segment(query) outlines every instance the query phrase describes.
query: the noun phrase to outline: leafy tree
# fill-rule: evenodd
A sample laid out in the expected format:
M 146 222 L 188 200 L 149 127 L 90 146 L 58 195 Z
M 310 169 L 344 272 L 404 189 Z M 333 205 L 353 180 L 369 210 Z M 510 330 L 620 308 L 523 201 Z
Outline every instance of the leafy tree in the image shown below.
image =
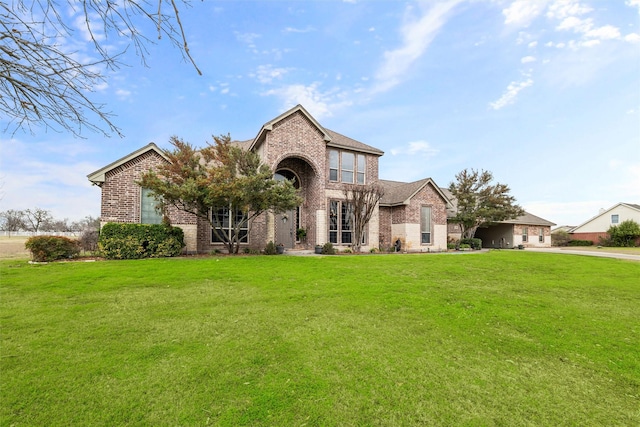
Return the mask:
M 640 225 L 633 220 L 626 220 L 616 226 L 611 226 L 607 232 L 610 237 L 610 239 L 612 246 L 621 247 L 631 247 L 635 246 L 637 240 L 640 236 Z
M 24 220 L 25 226 L 28 230 L 36 233 L 41 230 L 42 226 L 49 223 L 53 223 L 53 217 L 49 211 L 41 208 L 36 207 L 35 209 L 28 209 L 24 211 Z
M 343 190 L 345 201 L 348 205 L 351 212 L 351 219 L 353 230 L 353 241 L 352 248 L 354 252 L 360 252 L 363 238 L 367 226 L 379 201 L 384 193 L 383 188 L 376 184 L 370 184 L 366 185 L 346 185 Z
M 146 65 L 147 45 L 154 42 L 144 35 L 150 28 L 160 39 L 163 35 L 182 52 L 184 58 L 190 61 L 201 75 L 190 55 L 179 14 L 181 6 L 189 4 L 188 0 L 141 0 L 103 1 L 90 0 L 16 0 L 0 3 L 0 113 L 8 119 L 7 130 L 31 130 L 33 125 L 42 125 L 46 128 L 61 128 L 79 136 L 84 127 L 107 135 L 115 133 L 121 136 L 120 130 L 112 123 L 110 114 L 103 106 L 92 101 L 88 95 L 105 82 L 105 72 L 119 68 L 122 51 L 114 51 L 114 47 L 124 41 L 124 51 L 132 44 L 136 53 Z M 93 50 L 80 52 L 67 40 L 79 40 L 76 31 L 88 36 Z
M 524 214 L 524 210 L 515 203 L 515 198 L 509 194 L 510 190 L 508 186 L 500 183 L 492 184 L 493 176 L 491 172 L 482 170 L 466 169 L 456 174 L 456 182 L 449 183 L 449 190 L 457 202 L 456 214 L 452 221 L 460 224 L 463 238 L 473 238 L 478 227 L 491 225 L 497 222 L 516 218 Z
M 292 209 L 302 203 L 291 181 L 275 181 L 272 170 L 260 162 L 260 158 L 255 152 L 245 151 L 231 143 L 229 135 L 214 137 L 214 143 L 200 150 L 174 136 L 169 140 L 175 149 L 163 151 L 169 161 L 161 166 L 157 170 L 144 173 L 139 183 L 143 187 L 152 190 L 158 200 L 164 207 L 173 206 L 179 210 L 193 214 L 205 220 L 211 225 L 213 234 L 226 245 L 229 253 L 237 254 L 243 229 L 250 229 L 252 220 L 264 212 L 270 210 L 277 213 Z M 227 211 L 228 216 L 218 215 L 219 210 Z
M 25 216 L 24 211 L 11 209 L 4 211 L 0 212 L 0 229 L 4 231 L 13 232 L 17 232 L 26 227 L 24 222 Z

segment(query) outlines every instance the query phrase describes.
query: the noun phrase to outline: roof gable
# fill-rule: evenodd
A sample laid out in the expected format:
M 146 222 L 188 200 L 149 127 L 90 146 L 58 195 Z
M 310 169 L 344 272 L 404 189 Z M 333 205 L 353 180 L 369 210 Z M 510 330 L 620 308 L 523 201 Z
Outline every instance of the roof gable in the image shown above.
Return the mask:
M 322 135 L 323 139 L 327 145 L 332 147 L 346 149 L 363 152 L 380 156 L 385 153 L 381 150 L 345 136 L 337 132 L 324 128 L 302 105 L 298 104 L 296 106 L 266 123 L 262 127 L 255 138 L 251 142 L 248 147 L 249 150 L 253 150 L 263 142 L 266 133 L 272 131 L 277 123 L 297 113 L 303 115 Z
M 442 198 L 449 207 L 450 203 L 449 199 L 435 183 L 431 178 L 426 178 L 421 180 L 408 183 L 395 181 L 381 180 L 379 182 L 382 186 L 384 190 L 384 194 L 380 201 L 380 205 L 385 206 L 391 206 L 408 205 L 413 197 L 426 186 L 430 184 L 434 189 Z
M 154 151 L 167 161 L 167 158 L 163 151 L 153 142 L 129 154 L 94 172 L 88 175 L 87 176 L 90 182 L 99 186 L 105 181 L 105 175 L 110 171 L 150 151 Z
M 579 229 L 587 225 L 597 219 L 603 216 L 608 214 L 612 211 L 619 207 L 625 207 L 636 211 L 640 213 L 640 205 L 636 204 L 626 203 L 620 202 L 608 209 L 599 213 L 588 220 L 570 230 L 570 232 L 575 232 Z

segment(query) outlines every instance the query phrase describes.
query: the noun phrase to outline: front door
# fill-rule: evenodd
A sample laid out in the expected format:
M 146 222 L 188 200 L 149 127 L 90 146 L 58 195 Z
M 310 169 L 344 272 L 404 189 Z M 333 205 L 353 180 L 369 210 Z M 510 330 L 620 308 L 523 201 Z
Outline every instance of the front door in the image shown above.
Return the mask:
M 296 236 L 295 224 L 296 224 L 295 210 L 290 210 L 275 216 L 276 238 L 276 244 L 283 244 L 285 248 L 290 249 L 294 247 Z

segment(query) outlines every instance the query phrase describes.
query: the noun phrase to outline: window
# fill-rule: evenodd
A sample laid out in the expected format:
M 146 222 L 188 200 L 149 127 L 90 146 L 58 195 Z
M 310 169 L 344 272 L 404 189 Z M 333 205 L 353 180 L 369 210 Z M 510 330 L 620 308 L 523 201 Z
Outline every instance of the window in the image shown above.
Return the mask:
M 329 150 L 329 180 L 335 182 L 365 184 L 366 159 L 365 155 L 345 151 L 333 150 Z
M 358 155 L 356 156 L 357 162 L 357 184 L 364 184 L 365 182 L 365 164 L 366 164 L 364 155 Z
M 353 243 L 353 209 L 351 204 L 339 201 L 330 201 L 329 212 L 329 242 L 333 244 L 343 244 L 347 245 Z
M 344 183 L 354 183 L 354 162 L 355 154 L 347 152 L 342 152 L 341 161 L 342 159 L 341 174 L 341 181 Z
M 539 242 L 542 243 L 544 242 L 544 230 L 541 226 L 541 228 L 539 228 Z
M 614 224 L 618 224 L 619 222 L 619 215 L 617 214 L 612 214 L 611 217 L 611 223 Z
M 158 201 L 156 200 L 152 194 L 152 191 L 146 188 L 141 188 L 141 213 L 140 222 L 143 224 L 161 224 L 163 217 L 162 213 L 157 209 L 158 205 Z
M 212 229 L 212 243 L 224 243 L 227 241 L 231 241 L 235 235 L 234 227 L 244 219 L 243 211 L 237 210 L 232 216 L 229 208 L 214 208 L 212 211 L 212 222 L 220 235 L 224 237 L 225 240 L 221 239 Z M 248 223 L 245 223 L 239 230 L 239 243 L 248 243 Z
M 431 244 L 431 207 L 425 206 L 421 206 L 421 244 Z
M 330 150 L 329 155 L 329 177 L 330 181 L 338 181 L 339 158 L 339 152 L 336 150 Z
M 527 242 L 528 240 L 528 227 L 523 227 L 522 232 L 522 240 L 523 242 Z

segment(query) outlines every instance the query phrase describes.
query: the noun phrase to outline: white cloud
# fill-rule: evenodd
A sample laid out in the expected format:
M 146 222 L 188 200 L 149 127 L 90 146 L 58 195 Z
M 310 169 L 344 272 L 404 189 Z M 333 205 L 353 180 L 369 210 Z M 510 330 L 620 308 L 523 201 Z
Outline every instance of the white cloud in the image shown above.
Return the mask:
M 571 17 L 564 18 L 562 22 L 555 28 L 558 30 L 562 30 L 573 31 L 577 33 L 585 33 L 589 31 L 593 26 L 593 21 L 591 18 L 583 19 L 573 16 L 569 16 Z
M 529 48 L 534 48 L 536 47 L 538 43 L 537 41 L 532 41 L 534 42 L 530 42 L 528 45 Z
M 240 42 L 247 45 L 250 49 L 256 49 L 255 40 L 261 37 L 261 35 L 254 33 L 245 33 L 235 32 L 236 39 Z
M 336 109 L 342 108 L 350 105 L 353 103 L 346 99 L 345 93 L 334 90 L 325 92 L 319 91 L 319 83 L 316 82 L 309 85 L 295 84 L 274 89 L 264 92 L 263 95 L 271 96 L 275 95 L 283 101 L 283 109 L 288 109 L 298 104 L 302 104 L 316 119 L 320 120 L 327 117 L 331 117 Z
M 505 24 L 522 27 L 528 26 L 535 18 L 541 14 L 548 1 L 546 0 L 516 0 L 508 7 L 502 10 L 502 12 L 505 17 Z
M 390 154 L 394 156 L 399 155 L 407 155 L 419 157 L 423 158 L 432 157 L 438 154 L 439 150 L 431 147 L 430 143 L 426 141 L 421 140 L 417 141 L 410 142 L 405 146 L 394 148 L 390 150 Z
M 298 28 L 291 27 L 287 27 L 282 31 L 285 33 L 307 33 L 315 31 L 315 28 L 311 27 L 312 26 L 308 26 L 302 29 Z
M 250 76 L 255 78 L 261 83 L 266 84 L 270 83 L 275 79 L 280 79 L 292 69 L 290 68 L 278 68 L 274 67 L 270 64 L 265 65 L 260 65 L 257 69 L 255 73 L 250 74 Z
M 374 88 L 374 92 L 386 91 L 399 83 L 412 65 L 422 56 L 441 28 L 445 23 L 447 17 L 453 9 L 462 0 L 448 0 L 450 1 L 436 3 L 421 16 L 415 18 L 415 10 L 411 7 L 407 8 L 403 25 L 400 30 L 402 37 L 402 45 L 397 49 L 385 52 L 383 62 L 376 74 L 377 84 Z
M 637 7 L 638 9 L 639 14 L 640 12 L 640 0 L 628 0 L 624 3 L 628 6 L 631 7 Z
M 550 18 L 560 19 L 564 19 L 571 16 L 582 15 L 590 12 L 593 10 L 591 7 L 581 4 L 576 0 L 557 0 L 549 6 L 546 16 Z
M 506 106 L 514 103 L 516 98 L 520 91 L 524 89 L 533 85 L 533 81 L 530 77 L 529 79 L 519 82 L 511 82 L 508 86 L 506 92 L 497 100 L 489 104 L 490 107 L 495 110 L 498 110 Z
M 130 91 L 123 89 L 117 89 L 115 93 L 118 98 L 122 100 L 129 98 L 131 95 L 131 91 Z
M 595 38 L 602 40 L 618 39 L 621 35 L 619 29 L 611 25 L 607 25 L 588 31 L 585 35 L 586 37 Z
M 532 56 L 526 56 L 522 58 L 521 59 L 521 63 L 526 64 L 524 63 L 529 63 L 537 61 L 536 60 L 536 58 Z
M 628 42 L 637 43 L 635 42 L 640 42 L 640 35 L 639 35 L 636 33 L 631 33 L 624 37 L 624 40 Z

